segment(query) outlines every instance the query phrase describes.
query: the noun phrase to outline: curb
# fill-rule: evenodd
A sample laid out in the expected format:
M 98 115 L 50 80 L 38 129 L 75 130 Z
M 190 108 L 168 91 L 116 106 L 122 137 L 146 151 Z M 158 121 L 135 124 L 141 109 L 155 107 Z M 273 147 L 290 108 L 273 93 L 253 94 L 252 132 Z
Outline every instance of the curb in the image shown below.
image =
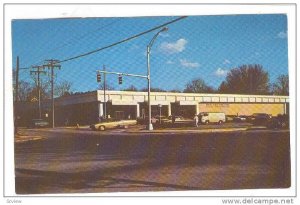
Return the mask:
M 245 131 L 249 129 L 247 128 L 228 128 L 226 129 L 212 129 L 194 130 L 150 130 L 152 131 L 146 130 L 130 131 L 128 130 L 124 132 L 128 133 L 207 133 L 222 132 L 226 132 L 241 131 Z
M 16 136 L 14 142 L 17 143 L 21 143 L 30 141 L 41 140 L 46 139 L 45 137 L 37 136 Z

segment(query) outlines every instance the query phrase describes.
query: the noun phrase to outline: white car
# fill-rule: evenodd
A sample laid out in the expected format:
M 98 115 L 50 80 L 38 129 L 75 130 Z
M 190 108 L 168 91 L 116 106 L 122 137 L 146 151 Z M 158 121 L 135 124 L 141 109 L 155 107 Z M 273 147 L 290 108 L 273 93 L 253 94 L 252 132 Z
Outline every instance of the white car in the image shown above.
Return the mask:
M 117 121 L 103 122 L 90 125 L 90 128 L 93 130 L 98 130 L 103 131 L 107 129 L 120 128 L 125 128 L 129 126 L 130 125 L 136 125 L 137 123 L 137 121 L 135 120 L 119 120 L 121 121 Z

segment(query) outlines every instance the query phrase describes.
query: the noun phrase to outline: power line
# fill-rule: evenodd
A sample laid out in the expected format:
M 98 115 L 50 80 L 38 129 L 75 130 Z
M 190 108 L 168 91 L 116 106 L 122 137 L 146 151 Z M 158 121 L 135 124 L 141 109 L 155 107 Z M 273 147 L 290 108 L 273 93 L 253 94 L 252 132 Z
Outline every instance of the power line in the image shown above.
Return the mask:
M 174 23 L 183 19 L 187 18 L 187 16 L 182 16 L 173 20 L 160 25 L 135 35 L 122 40 L 115 43 L 111 44 L 107 46 L 102 47 L 92 51 L 85 53 L 72 57 L 66 59 L 59 61 L 61 60 L 52 61 L 52 65 L 58 64 L 73 60 L 90 55 L 95 53 L 109 48 L 126 42 L 141 36 L 151 32 L 158 29 L 162 28 L 170 24 Z M 32 67 L 24 67 L 19 69 L 27 70 L 25 69 L 29 69 Z M 98 28 L 97 30 L 99 30 Z
M 180 17 L 168 22 L 143 32 L 127 38 L 117 42 L 101 48 L 99 48 L 95 50 L 85 53 L 72 57 L 62 60 L 56 63 L 62 63 L 73 60 L 90 55 L 97 52 L 104 50 L 117 45 L 128 41 L 138 37 L 146 34 L 163 27 L 181 20 L 185 18 L 187 18 L 187 16 L 184 16 Z

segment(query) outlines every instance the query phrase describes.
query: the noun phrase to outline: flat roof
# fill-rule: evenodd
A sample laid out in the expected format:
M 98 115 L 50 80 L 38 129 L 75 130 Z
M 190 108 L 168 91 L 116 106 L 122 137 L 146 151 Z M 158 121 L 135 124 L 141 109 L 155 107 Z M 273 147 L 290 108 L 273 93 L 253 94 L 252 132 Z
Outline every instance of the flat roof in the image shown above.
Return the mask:
M 289 96 L 265 95 L 256 95 L 234 94 L 205 93 L 186 93 L 164 92 L 151 92 L 151 104 L 168 104 L 174 102 L 178 102 L 182 105 L 195 105 L 198 103 L 285 103 L 289 102 Z M 139 103 L 148 101 L 148 92 L 132 91 L 124 91 L 106 90 L 106 101 L 109 101 L 113 103 L 113 105 L 133 105 Z M 81 93 L 60 97 L 55 99 L 56 103 L 61 105 L 74 104 L 94 102 L 104 102 L 104 91 L 102 90 L 89 91 L 91 92 Z

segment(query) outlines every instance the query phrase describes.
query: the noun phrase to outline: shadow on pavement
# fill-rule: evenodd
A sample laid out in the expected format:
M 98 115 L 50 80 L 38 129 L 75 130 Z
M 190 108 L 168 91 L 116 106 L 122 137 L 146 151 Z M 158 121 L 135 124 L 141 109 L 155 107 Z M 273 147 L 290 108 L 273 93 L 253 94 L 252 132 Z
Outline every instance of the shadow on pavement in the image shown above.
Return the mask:
M 141 187 L 150 186 L 156 188 L 162 187 L 168 190 L 194 190 L 199 189 L 196 187 L 188 186 L 155 182 L 138 180 L 126 179 L 105 176 L 105 173 L 112 171 L 110 169 L 105 171 L 101 170 L 97 170 L 85 172 L 75 173 L 67 173 L 52 171 L 45 171 L 26 169 L 18 169 L 14 170 L 21 175 L 32 175 L 36 177 L 28 177 L 24 176 L 16 177 L 16 194 L 27 194 L 50 193 L 61 193 L 62 189 L 68 192 L 68 190 L 76 190 L 93 188 L 104 188 L 108 186 L 114 185 L 114 189 L 120 187 L 120 185 L 125 183 L 130 184 L 130 187 L 134 186 Z M 129 166 L 126 168 L 134 169 L 134 166 Z M 122 169 L 126 169 L 124 166 Z

